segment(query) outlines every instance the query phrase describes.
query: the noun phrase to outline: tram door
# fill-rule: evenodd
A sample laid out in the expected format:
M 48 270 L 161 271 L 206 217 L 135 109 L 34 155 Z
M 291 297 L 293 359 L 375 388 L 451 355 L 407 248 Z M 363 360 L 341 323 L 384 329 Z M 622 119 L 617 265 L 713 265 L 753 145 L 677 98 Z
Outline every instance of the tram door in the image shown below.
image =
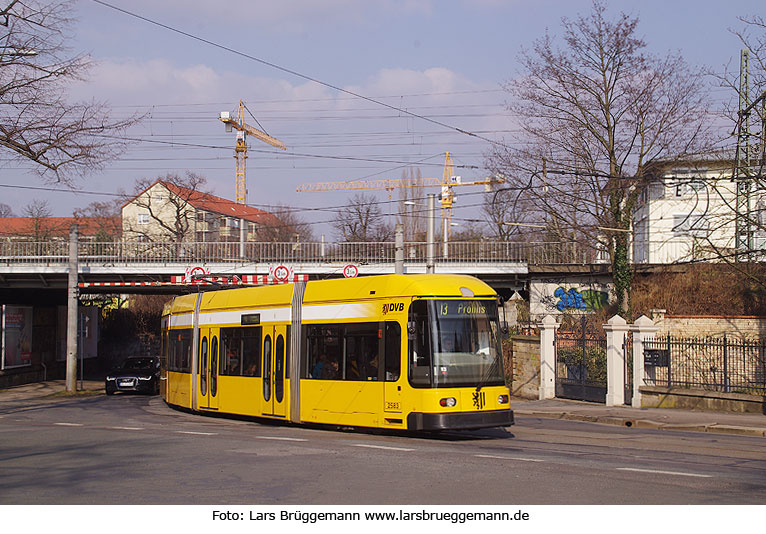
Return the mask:
M 285 357 L 286 351 L 286 326 L 281 325 L 271 327 L 265 326 L 263 330 L 262 364 L 263 374 L 263 414 L 281 417 L 286 417 Z
M 198 356 L 198 378 L 197 382 L 199 401 L 198 406 L 202 409 L 218 410 L 218 372 L 219 346 L 217 330 L 206 328 L 200 328 L 200 348 Z

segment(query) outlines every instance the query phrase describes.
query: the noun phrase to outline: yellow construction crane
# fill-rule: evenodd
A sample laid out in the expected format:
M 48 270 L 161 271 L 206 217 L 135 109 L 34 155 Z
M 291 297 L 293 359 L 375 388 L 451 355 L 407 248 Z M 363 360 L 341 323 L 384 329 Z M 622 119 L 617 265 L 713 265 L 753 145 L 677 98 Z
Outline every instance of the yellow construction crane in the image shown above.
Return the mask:
M 430 178 L 386 179 L 328 182 L 323 182 L 304 184 L 297 188 L 297 192 L 318 191 L 329 191 L 375 189 L 384 189 L 390 192 L 397 188 L 418 187 L 441 187 L 440 199 L 442 210 L 442 216 L 447 233 L 450 233 L 452 207 L 456 198 L 453 190 L 454 186 L 467 186 L 484 185 L 488 190 L 496 184 L 505 183 L 504 177 L 496 176 L 468 182 L 463 182 L 460 176 L 454 176 L 454 167 L 451 161 L 450 152 L 446 151 L 444 167 L 442 178 Z
M 232 118 L 230 112 L 221 112 L 219 118 L 226 126 L 226 131 L 229 132 L 233 129 L 237 129 L 237 136 L 235 149 L 236 169 L 236 203 L 245 204 L 247 200 L 246 173 L 245 171 L 247 155 L 247 149 L 246 136 L 250 135 L 279 149 L 286 150 L 284 143 L 257 129 L 245 123 L 244 116 L 245 107 L 244 103 L 240 100 L 238 109 L 237 118 Z

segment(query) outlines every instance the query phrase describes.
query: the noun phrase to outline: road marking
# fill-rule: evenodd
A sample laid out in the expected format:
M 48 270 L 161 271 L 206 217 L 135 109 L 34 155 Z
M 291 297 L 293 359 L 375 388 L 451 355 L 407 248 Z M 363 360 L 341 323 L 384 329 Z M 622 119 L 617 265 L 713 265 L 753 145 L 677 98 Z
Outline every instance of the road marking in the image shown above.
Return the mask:
M 110 429 L 123 430 L 143 430 L 143 428 L 139 427 L 123 427 L 117 426 L 119 427 L 109 427 Z
M 617 470 L 648 473 L 659 474 L 673 475 L 693 477 L 706 478 L 712 478 L 712 475 L 699 474 L 693 473 L 677 472 L 660 470 L 656 470 L 635 468 L 617 468 Z
M 352 446 L 357 447 L 368 448 L 388 450 L 410 452 L 416 449 L 408 448 L 393 447 L 385 446 L 370 445 L 362 444 L 352 444 Z
M 54 425 L 61 426 L 67 426 L 78 427 L 85 426 L 82 424 L 75 423 L 57 422 L 59 423 L 54 423 Z
M 307 439 L 300 438 L 282 437 L 276 437 L 260 436 L 255 437 L 258 439 L 271 440 L 286 441 L 301 442 L 305 442 L 309 440 Z
M 490 455 L 475 455 L 475 457 L 482 458 L 496 459 L 509 460 L 517 461 L 534 462 L 544 462 L 544 460 L 540 459 L 525 458 L 515 457 L 502 456 Z
M 213 435 L 217 435 L 217 433 L 207 432 L 186 431 L 175 431 L 178 433 L 188 434 L 195 435 L 206 435 L 210 436 Z

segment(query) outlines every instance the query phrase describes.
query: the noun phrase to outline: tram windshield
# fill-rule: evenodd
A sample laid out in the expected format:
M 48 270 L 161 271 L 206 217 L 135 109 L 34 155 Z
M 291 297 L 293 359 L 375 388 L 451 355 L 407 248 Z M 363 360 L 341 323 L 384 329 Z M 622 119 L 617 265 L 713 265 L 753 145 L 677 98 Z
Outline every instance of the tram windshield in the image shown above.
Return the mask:
M 483 386 L 504 384 L 501 354 L 498 332 L 499 326 L 496 300 L 419 300 L 411 304 L 409 322 L 409 376 L 411 384 L 417 387 Z

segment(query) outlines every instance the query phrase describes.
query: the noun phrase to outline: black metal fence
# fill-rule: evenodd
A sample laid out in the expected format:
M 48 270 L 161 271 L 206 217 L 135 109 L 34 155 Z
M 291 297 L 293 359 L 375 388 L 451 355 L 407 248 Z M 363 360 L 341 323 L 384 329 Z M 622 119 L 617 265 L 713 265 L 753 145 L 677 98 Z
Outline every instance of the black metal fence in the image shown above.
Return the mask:
M 645 382 L 649 385 L 700 389 L 730 393 L 766 394 L 766 340 L 753 341 L 727 338 L 683 338 L 668 336 L 644 340 Z
M 556 332 L 556 396 L 558 397 L 599 402 L 606 402 L 606 339 L 598 334 L 582 329 L 575 332 Z

